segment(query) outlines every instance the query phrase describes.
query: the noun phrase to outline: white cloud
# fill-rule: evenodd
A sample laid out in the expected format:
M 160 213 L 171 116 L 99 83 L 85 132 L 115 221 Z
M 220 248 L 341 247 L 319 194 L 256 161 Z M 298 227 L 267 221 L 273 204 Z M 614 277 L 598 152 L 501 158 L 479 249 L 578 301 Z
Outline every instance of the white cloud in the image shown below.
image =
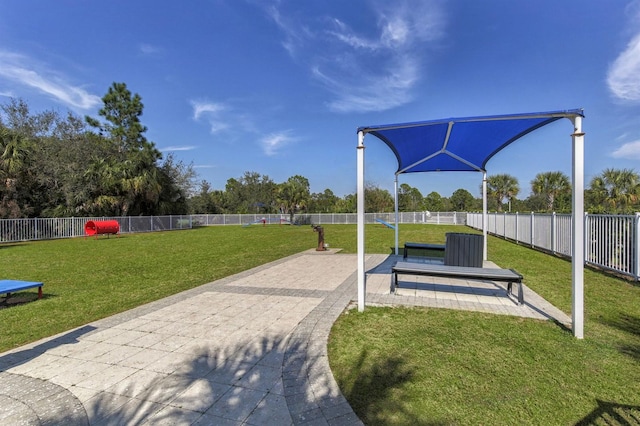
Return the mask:
M 400 45 L 404 45 L 407 41 L 410 35 L 410 31 L 408 23 L 406 20 L 399 17 L 395 17 L 387 22 L 386 22 L 382 30 L 381 39 L 385 45 L 389 46 Z
M 91 94 L 82 87 L 73 85 L 68 82 L 56 72 L 38 64 L 26 56 L 4 51 L 0 51 L 0 79 L 4 79 L 12 83 L 36 90 L 52 97 L 58 101 L 68 106 L 84 110 L 93 108 L 102 103 L 100 96 Z
M 399 2 L 382 1 L 378 3 L 379 24 L 382 29 L 381 39 L 387 42 L 389 46 L 408 44 L 418 42 L 428 42 L 435 41 L 443 37 L 446 22 L 440 2 L 436 0 L 429 1 L 419 0 L 407 0 Z
M 274 5 L 266 9 L 267 13 L 284 34 L 284 39 L 282 43 L 283 46 L 292 57 L 294 57 L 299 46 L 303 44 L 303 38 L 305 34 L 303 30 L 293 23 L 288 21 Z
M 330 109 L 337 112 L 383 111 L 397 107 L 410 102 L 413 98 L 411 90 L 418 78 L 418 66 L 412 58 L 407 57 L 398 60 L 394 68 L 376 75 L 372 74 L 365 76 L 359 83 L 329 76 L 317 68 L 313 70 L 314 76 L 322 82 L 328 90 L 334 94 L 335 99 L 327 103 Z
M 263 133 L 244 113 L 228 104 L 216 102 L 204 101 L 191 101 L 193 112 L 193 119 L 197 121 L 203 120 L 208 122 L 211 127 L 210 132 L 214 135 L 224 131 L 224 141 L 228 143 L 233 143 L 236 141 L 257 140 L 263 152 L 267 156 L 275 156 L 286 146 L 296 141 L 296 137 L 291 136 L 293 130 L 287 130 L 268 134 L 264 136 L 260 137 Z M 194 148 L 196 147 L 176 147 L 163 148 L 163 151 L 168 150 L 181 150 Z M 198 167 L 208 167 L 206 166 L 195 166 Z
M 197 101 L 190 101 L 193 109 L 193 119 L 196 121 L 203 119 L 209 123 L 210 127 L 210 132 L 213 134 L 218 133 L 229 128 L 229 126 L 223 114 L 229 108 L 223 104 L 219 103 Z
M 607 82 L 609 89 L 614 96 L 622 100 L 631 101 L 640 101 L 640 34 L 637 34 L 629 43 L 626 48 L 616 59 L 612 64 L 609 69 L 607 77 Z
M 610 155 L 615 158 L 634 160 L 640 159 L 640 140 L 626 143 L 621 146 Z
M 362 48 L 372 50 L 378 50 L 381 46 L 378 40 L 373 39 L 373 40 L 362 37 L 352 32 L 345 23 L 334 17 L 333 22 L 336 28 L 333 30 L 327 30 L 327 33 L 342 42 L 353 48 Z
M 269 15 L 283 33 L 283 44 L 293 59 L 310 68 L 311 74 L 332 97 L 327 103 L 330 109 L 337 112 L 358 112 L 383 111 L 406 104 L 413 99 L 412 91 L 423 75 L 422 59 L 430 44 L 440 39 L 444 36 L 445 21 L 439 0 L 401 0 L 392 2 L 384 1 L 371 1 L 369 13 L 372 17 L 368 26 L 356 27 L 335 16 L 320 19 L 316 16 L 290 18 L 296 12 L 287 9 L 291 4 L 279 3 L 268 10 Z
M 188 151 L 193 150 L 197 148 L 196 146 L 167 146 L 169 147 L 160 148 L 160 151 L 164 152 L 183 151 Z
M 281 149 L 295 141 L 297 139 L 290 135 L 291 131 L 287 130 L 288 131 L 284 131 L 270 134 L 260 139 L 261 144 L 264 152 L 267 156 L 273 156 L 277 154 Z
M 628 138 L 629 134 L 630 133 L 626 132 L 620 135 L 615 138 L 616 141 L 620 141 L 624 140 Z
M 226 109 L 225 105 L 218 103 L 204 102 L 198 101 L 190 101 L 194 111 L 194 119 L 197 120 L 205 113 L 216 114 Z
M 146 43 L 140 43 L 138 46 L 139 52 L 145 55 L 153 55 L 162 52 L 162 48 Z

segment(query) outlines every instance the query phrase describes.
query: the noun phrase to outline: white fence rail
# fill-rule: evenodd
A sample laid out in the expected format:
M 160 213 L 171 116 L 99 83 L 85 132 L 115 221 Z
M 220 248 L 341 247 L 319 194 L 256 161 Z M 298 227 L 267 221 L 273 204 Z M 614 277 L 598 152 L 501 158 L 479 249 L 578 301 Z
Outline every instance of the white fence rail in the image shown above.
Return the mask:
M 106 217 L 54 218 L 0 219 L 0 243 L 55 239 L 76 237 L 85 235 L 84 227 L 87 221 L 117 220 L 119 224 L 121 233 L 133 233 L 159 231 L 183 229 L 188 229 L 192 227 L 191 217 L 187 215 L 174 215 L 170 216 L 145 216 L 123 217 Z
M 201 215 L 192 215 L 193 224 L 202 226 L 213 225 L 244 225 L 260 222 L 264 219 L 266 223 L 289 223 L 290 215 L 276 214 L 205 214 Z M 399 217 L 399 223 L 403 224 L 420 223 L 437 224 L 466 225 L 467 213 L 453 212 L 400 212 Z M 357 213 L 314 213 L 294 215 L 294 224 L 357 224 Z M 395 223 L 395 213 L 366 213 L 364 222 L 373 224 L 381 220 L 391 224 Z
M 635 278 L 640 281 L 640 252 L 638 248 L 640 241 L 640 214 L 632 215 L 599 215 L 585 214 L 585 263 Z M 488 218 L 488 232 L 532 247 L 569 257 L 572 255 L 572 219 L 570 214 L 529 214 L 489 213 Z M 482 230 L 482 213 L 467 213 L 467 226 Z
M 273 214 L 264 215 L 256 214 L 209 214 L 205 215 L 182 215 L 160 216 L 57 218 L 0 219 L 0 243 L 79 237 L 85 235 L 84 226 L 88 220 L 116 220 L 120 224 L 120 233 L 133 233 L 188 229 L 197 226 L 220 225 L 249 225 L 263 220 L 267 223 L 288 223 L 289 215 Z M 640 215 L 587 215 L 585 217 L 585 262 L 603 269 L 611 270 L 640 280 Z M 488 217 L 488 232 L 529 246 L 565 256 L 571 257 L 571 214 L 524 214 L 490 213 Z M 404 212 L 399 214 L 399 224 L 419 223 L 432 224 L 465 225 L 482 230 L 482 213 L 432 212 Z M 323 213 L 294 216 L 294 224 L 357 224 L 357 213 Z M 373 224 L 383 221 L 393 225 L 395 221 L 395 213 L 366 213 L 365 223 Z
M 289 215 L 274 214 L 264 215 L 228 214 L 208 215 L 202 215 L 143 216 L 125 217 L 89 217 L 65 218 L 0 219 L 0 243 L 4 243 L 79 237 L 85 235 L 84 227 L 87 221 L 114 220 L 118 221 L 121 233 L 133 233 L 187 229 L 197 226 L 218 225 L 246 225 L 263 221 L 267 223 L 288 223 Z M 465 224 L 466 218 L 466 213 L 448 213 L 406 212 L 399 215 L 399 223 Z M 337 214 L 312 214 L 295 216 L 294 222 L 304 224 L 357 224 L 357 215 L 353 213 Z M 396 222 L 394 213 L 366 214 L 366 223 L 377 223 L 376 218 L 390 223 Z

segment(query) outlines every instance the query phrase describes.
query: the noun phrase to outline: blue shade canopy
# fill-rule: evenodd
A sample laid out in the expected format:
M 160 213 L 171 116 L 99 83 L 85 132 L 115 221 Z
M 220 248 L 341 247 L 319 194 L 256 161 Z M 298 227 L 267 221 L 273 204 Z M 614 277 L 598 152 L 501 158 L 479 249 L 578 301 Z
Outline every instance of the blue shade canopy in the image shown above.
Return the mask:
M 570 110 L 536 113 L 477 117 L 455 118 L 418 122 L 360 127 L 357 132 L 369 133 L 377 137 L 389 146 L 398 160 L 398 169 L 395 174 L 440 171 L 485 171 L 487 162 L 498 152 L 521 137 L 539 128 L 563 118 L 584 116 L 582 108 Z

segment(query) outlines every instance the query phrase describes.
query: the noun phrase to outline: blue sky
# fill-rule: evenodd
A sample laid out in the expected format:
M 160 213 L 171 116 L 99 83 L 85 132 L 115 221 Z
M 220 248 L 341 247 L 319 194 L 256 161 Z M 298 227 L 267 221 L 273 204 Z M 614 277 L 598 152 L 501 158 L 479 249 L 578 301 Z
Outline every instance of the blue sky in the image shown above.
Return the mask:
M 207 179 L 215 189 L 223 189 L 226 181 L 252 170 L 280 182 L 297 173 L 308 178 L 314 193 L 330 187 L 339 197 L 356 191 L 356 129 L 361 126 L 454 117 L 518 113 L 585 108 L 585 182 L 608 167 L 640 169 L 640 1 L 537 0 L 533 1 L 328 0 L 306 1 L 283 0 L 135 1 L 25 0 L 0 2 L 0 103 L 12 97 L 26 100 L 33 112 L 49 109 L 97 117 L 102 97 L 113 82 L 123 82 L 143 99 L 147 136 L 159 149 L 195 166 L 200 179 Z M 520 179 L 521 199 L 529 194 L 531 180 L 540 172 L 560 170 L 571 176 L 571 122 L 563 119 L 525 137 L 495 156 L 487 165 L 489 175 L 506 172 Z M 402 176 L 399 181 L 417 187 L 425 195 L 434 190 L 446 197 L 460 187 L 478 196 L 481 177 L 479 173 L 433 173 Z M 397 163 L 391 151 L 372 135 L 365 138 L 367 181 L 391 191 Z

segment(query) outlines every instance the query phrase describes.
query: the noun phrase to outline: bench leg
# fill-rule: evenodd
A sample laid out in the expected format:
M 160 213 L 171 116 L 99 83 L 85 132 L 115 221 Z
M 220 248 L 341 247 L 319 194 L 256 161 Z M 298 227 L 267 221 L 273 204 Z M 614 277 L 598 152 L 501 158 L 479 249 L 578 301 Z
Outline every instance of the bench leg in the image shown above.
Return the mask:
M 524 299 L 523 286 L 522 282 L 519 282 L 518 285 L 519 285 L 518 296 L 518 301 L 520 305 L 524 304 Z
M 39 286 L 38 289 L 38 299 L 41 299 L 43 294 L 42 290 L 42 286 Z
M 397 276 L 396 275 L 396 274 L 392 272 L 391 274 L 390 289 L 390 293 L 393 294 L 395 293 Z
M 518 282 L 518 302 L 520 305 L 524 304 L 524 299 L 523 286 L 522 282 Z M 513 284 L 514 283 L 510 282 L 507 285 L 507 293 L 509 294 L 513 294 L 512 291 Z

